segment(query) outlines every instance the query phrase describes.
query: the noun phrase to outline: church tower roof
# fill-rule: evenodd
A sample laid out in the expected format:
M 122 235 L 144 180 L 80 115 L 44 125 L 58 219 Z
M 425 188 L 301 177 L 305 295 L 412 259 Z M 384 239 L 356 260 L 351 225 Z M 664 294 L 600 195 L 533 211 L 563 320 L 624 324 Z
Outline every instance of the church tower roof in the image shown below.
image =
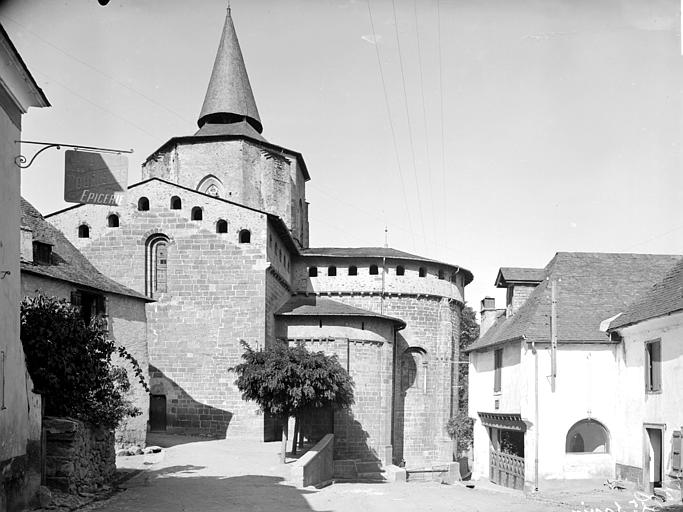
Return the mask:
M 263 129 L 248 77 L 242 54 L 233 23 L 229 6 L 228 8 L 221 39 L 204 101 L 198 121 L 199 134 L 211 128 L 211 132 L 233 131 L 240 126 L 240 131 L 245 131 L 261 133 Z

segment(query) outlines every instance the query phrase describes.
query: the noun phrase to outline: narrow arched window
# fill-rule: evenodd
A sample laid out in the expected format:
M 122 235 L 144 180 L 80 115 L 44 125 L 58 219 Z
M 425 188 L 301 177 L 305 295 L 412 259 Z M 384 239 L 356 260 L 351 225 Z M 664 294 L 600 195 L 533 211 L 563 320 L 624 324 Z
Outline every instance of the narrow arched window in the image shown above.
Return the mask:
M 329 267 L 328 268 L 328 276 L 336 276 L 337 274 L 337 270 L 336 266 L 331 266 Z
M 424 267 L 419 267 L 419 277 L 426 277 L 427 273 L 426 268 Z
M 239 232 L 239 243 L 250 243 L 250 239 L 251 235 L 250 231 L 246 229 L 244 229 Z
M 115 214 L 110 214 L 107 218 L 108 227 L 115 227 L 113 228 L 119 227 L 119 216 Z
M 317 267 L 309 267 L 308 269 L 308 273 L 309 277 L 317 277 L 318 275 L 318 271 Z
M 170 209 L 176 210 L 180 210 L 182 207 L 182 203 L 181 199 L 177 196 L 173 196 L 170 200 Z
M 405 274 L 405 268 L 402 266 L 397 266 L 396 269 L 396 275 L 399 276 L 404 276 Z
M 304 231 L 305 219 L 304 214 L 303 203 L 302 199 L 299 199 L 299 207 L 300 235 L 300 236 L 303 241 Z
M 370 266 L 369 270 L 369 274 L 372 275 L 377 275 L 378 273 L 378 266 L 373 264 L 373 265 Z
M 201 208 L 199 207 L 193 207 L 191 211 L 191 220 L 195 221 L 199 221 L 203 219 L 203 213 Z
M 139 198 L 138 203 L 138 210 L 141 211 L 148 211 L 150 207 L 148 198 L 143 196 Z
M 146 268 L 146 291 L 148 296 L 153 297 L 157 296 L 168 291 L 168 249 L 169 245 L 168 240 L 164 235 L 156 235 L 149 238 L 147 243 Z
M 577 421 L 569 430 L 566 437 L 566 453 L 609 453 L 609 435 L 605 426 L 598 421 L 590 418 Z
M 348 271 L 348 275 L 351 276 L 357 276 L 357 267 L 352 265 L 353 266 L 349 266 Z
M 81 224 L 78 228 L 78 237 L 81 238 L 89 238 L 89 228 L 90 227 L 85 224 Z
M 221 219 L 217 221 L 216 226 L 216 233 L 227 233 L 228 229 L 228 224 L 226 220 Z
M 439 270 L 438 273 L 438 279 L 443 280 L 445 277 L 444 271 L 443 270 Z

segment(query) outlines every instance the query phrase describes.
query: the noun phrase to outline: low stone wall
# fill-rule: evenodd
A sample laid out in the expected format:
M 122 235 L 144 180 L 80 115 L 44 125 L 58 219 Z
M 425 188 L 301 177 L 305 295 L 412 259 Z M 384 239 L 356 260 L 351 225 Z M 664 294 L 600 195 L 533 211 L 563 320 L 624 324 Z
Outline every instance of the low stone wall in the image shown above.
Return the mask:
M 300 487 L 321 485 L 331 481 L 333 476 L 334 468 L 333 454 L 334 446 L 334 434 L 327 434 L 312 448 L 299 459 L 292 464 L 290 478 L 291 482 Z
M 46 482 L 48 486 L 65 492 L 74 493 L 81 491 L 91 491 L 101 486 L 111 484 L 116 470 L 115 462 L 114 435 L 112 431 L 99 427 L 94 427 L 79 421 L 69 419 L 45 417 L 43 421 L 43 428 L 46 435 Z

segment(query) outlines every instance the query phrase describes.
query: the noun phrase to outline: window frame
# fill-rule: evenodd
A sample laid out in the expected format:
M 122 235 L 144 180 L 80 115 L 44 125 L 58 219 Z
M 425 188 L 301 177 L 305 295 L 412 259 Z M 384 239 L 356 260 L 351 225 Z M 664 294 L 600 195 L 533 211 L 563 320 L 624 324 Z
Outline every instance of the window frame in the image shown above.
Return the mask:
M 500 348 L 494 349 L 493 355 L 494 359 L 494 380 L 493 389 L 494 393 L 498 394 L 502 392 L 502 376 L 503 356 L 503 352 L 504 348 L 502 347 Z
M 645 392 L 648 394 L 656 394 L 662 392 L 662 349 L 661 338 L 649 340 L 644 342 L 644 364 Z

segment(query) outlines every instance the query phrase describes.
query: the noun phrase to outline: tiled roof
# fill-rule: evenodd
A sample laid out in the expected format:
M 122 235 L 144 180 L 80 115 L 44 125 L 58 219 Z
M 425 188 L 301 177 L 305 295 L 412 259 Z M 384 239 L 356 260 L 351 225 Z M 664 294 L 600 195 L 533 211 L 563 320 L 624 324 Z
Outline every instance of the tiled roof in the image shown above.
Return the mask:
M 21 262 L 21 272 L 27 272 L 72 283 L 93 289 L 132 297 L 152 302 L 148 297 L 118 283 L 100 273 L 67 239 L 63 233 L 50 224 L 29 202 L 22 198 L 21 202 L 22 216 L 21 224 L 33 230 L 33 240 L 52 244 L 52 264 L 37 264 L 25 261 Z
M 606 334 L 598 329 L 601 321 L 623 310 L 641 293 L 662 277 L 679 260 L 680 256 L 666 255 L 595 253 L 572 253 L 560 252 L 544 268 L 547 279 L 537 285 L 527 300 L 513 316 L 499 318 L 490 329 L 469 347 L 468 351 L 481 349 L 516 339 L 543 342 L 550 339 L 551 280 L 556 280 L 557 320 L 558 343 L 607 342 Z
M 510 267 L 501 267 L 497 276 L 495 283 L 495 286 L 505 288 L 508 284 L 515 283 L 540 283 L 545 277 L 545 269 L 511 267 Z
M 357 247 L 355 248 L 323 247 L 321 248 L 308 248 L 300 251 L 302 256 L 336 257 L 341 258 L 382 258 L 412 260 L 447 266 L 452 268 L 456 268 L 468 276 L 464 284 L 469 284 L 473 278 L 472 273 L 468 270 L 457 265 L 434 260 L 395 249 L 386 247 Z
M 315 296 L 296 296 L 291 299 L 281 308 L 276 313 L 277 316 L 298 316 L 349 317 L 372 317 L 379 318 L 394 322 L 402 329 L 407 325 L 403 320 L 364 309 L 355 307 L 336 301 Z
M 634 301 L 622 314 L 612 321 L 609 327 L 610 330 L 622 327 L 653 318 L 683 310 L 683 259 L 681 259 L 663 278 Z

